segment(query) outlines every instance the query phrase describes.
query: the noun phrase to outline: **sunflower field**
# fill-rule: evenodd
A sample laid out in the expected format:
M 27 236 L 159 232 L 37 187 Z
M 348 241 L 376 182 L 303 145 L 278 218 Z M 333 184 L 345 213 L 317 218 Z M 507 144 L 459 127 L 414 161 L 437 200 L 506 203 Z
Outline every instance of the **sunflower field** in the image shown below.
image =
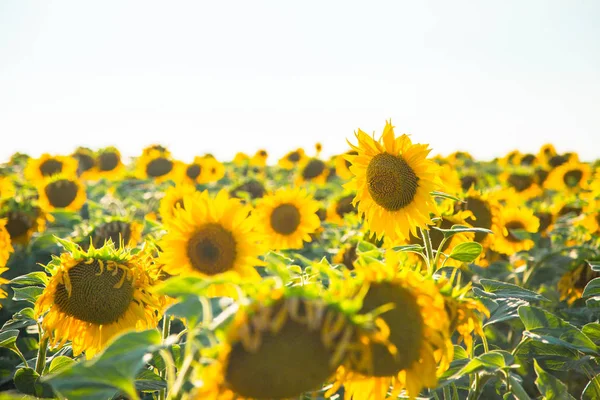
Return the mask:
M 396 398 L 449 400 L 466 399 L 600 399 L 600 163 L 582 162 L 575 153 L 560 153 L 549 143 L 533 155 L 515 151 L 491 161 L 478 161 L 465 152 L 433 157 L 430 145 L 417 143 L 387 122 L 381 134 L 368 134 L 359 129 L 349 140 L 347 152 L 331 158 L 322 157 L 319 143 L 314 150 L 293 149 L 279 160 L 271 160 L 266 149 L 225 162 L 205 153 L 188 163 L 176 159 L 166 147 L 153 144 L 132 160 L 124 160 L 117 148 L 78 148 L 71 154 L 32 157 L 18 153 L 0 167 L 0 298 L 0 399 L 54 398 L 75 400 L 134 399 L 318 399 L 373 400 Z

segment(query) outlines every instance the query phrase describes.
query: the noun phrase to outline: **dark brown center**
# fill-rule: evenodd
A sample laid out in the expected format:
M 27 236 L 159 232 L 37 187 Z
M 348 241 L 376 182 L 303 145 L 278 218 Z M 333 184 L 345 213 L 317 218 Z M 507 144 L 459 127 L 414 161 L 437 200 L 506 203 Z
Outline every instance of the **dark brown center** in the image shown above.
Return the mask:
M 76 199 L 79 187 L 76 182 L 66 179 L 61 179 L 49 183 L 44 189 L 47 197 L 51 205 L 56 208 L 63 208 L 68 206 Z
M 172 161 L 162 157 L 151 160 L 146 167 L 146 172 L 149 177 L 161 177 L 167 174 L 171 171 L 173 167 L 173 163 Z
M 299 211 L 295 205 L 286 203 L 280 205 L 273 210 L 270 217 L 270 223 L 272 228 L 278 233 L 284 235 L 289 235 L 295 232 L 301 221 L 301 216 Z
M 311 159 L 308 163 L 304 168 L 302 172 L 302 177 L 306 180 L 313 179 L 321 175 L 324 171 L 326 166 L 324 162 L 320 160 L 316 159 Z
M 62 162 L 55 159 L 48 159 L 41 164 L 39 168 L 40 171 L 43 176 L 51 176 L 60 173 L 62 170 L 63 164 Z
M 220 224 L 214 223 L 210 223 L 203 226 L 191 236 L 187 245 L 187 253 L 193 268 L 202 273 L 210 276 L 225 272 L 233 269 L 235 263 L 237 252 L 236 242 L 231 232 L 223 228 Z
M 419 178 L 404 159 L 387 153 L 382 153 L 373 157 L 368 166 L 367 171 L 367 187 L 371 196 L 376 203 L 388 211 L 397 211 L 411 204 L 417 192 Z
M 118 154 L 111 152 L 106 152 L 98 155 L 98 164 L 100 171 L 106 172 L 111 171 L 117 167 L 120 161 Z

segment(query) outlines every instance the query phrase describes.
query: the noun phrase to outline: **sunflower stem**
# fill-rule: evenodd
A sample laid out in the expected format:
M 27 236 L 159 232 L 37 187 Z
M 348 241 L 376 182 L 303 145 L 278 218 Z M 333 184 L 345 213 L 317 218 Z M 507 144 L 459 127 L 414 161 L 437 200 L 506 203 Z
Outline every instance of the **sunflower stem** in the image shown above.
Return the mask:
M 171 320 L 169 319 L 171 318 L 164 314 L 163 319 L 162 330 L 162 334 L 163 344 L 168 337 L 170 333 Z M 159 393 L 159 400 L 165 400 L 166 398 L 166 393 L 167 389 L 162 389 Z M 166 365 L 165 366 L 165 369 L 159 372 L 159 376 L 162 378 L 166 378 L 167 369 L 170 367 Z M 165 360 L 165 365 L 166 364 L 167 360 Z
M 42 332 L 40 328 L 40 338 L 38 351 L 37 355 L 35 371 L 41 376 L 45 368 L 46 362 L 46 357 L 48 342 L 48 337 L 42 337 Z
M 438 268 L 437 267 L 439 263 L 440 255 L 442 254 L 442 250 L 446 242 L 449 238 L 448 237 L 444 237 L 435 253 L 435 257 L 433 263 L 433 268 L 435 272 Z
M 435 272 L 435 267 L 433 263 L 434 258 L 433 257 L 432 243 L 430 238 L 429 231 L 425 229 L 421 228 L 419 228 L 422 236 L 425 247 L 425 250 L 428 262 L 428 274 L 431 275 Z

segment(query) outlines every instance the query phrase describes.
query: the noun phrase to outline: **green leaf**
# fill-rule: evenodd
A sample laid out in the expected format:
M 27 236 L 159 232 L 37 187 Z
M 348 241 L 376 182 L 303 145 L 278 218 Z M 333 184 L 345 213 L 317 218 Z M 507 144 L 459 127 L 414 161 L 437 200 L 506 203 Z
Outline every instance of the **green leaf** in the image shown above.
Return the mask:
M 598 343 L 600 342 L 600 323 L 589 323 L 582 327 L 582 332 L 592 340 L 593 342 Z
M 31 368 L 21 368 L 15 372 L 14 381 L 13 379 L 16 388 L 22 393 L 38 397 L 51 398 L 55 397 L 51 387 L 47 384 L 40 381 L 40 375 L 36 371 Z
M 48 373 L 57 373 L 63 370 L 64 370 L 70 366 L 75 363 L 75 361 L 69 357 L 65 356 L 57 356 L 52 359 L 52 360 L 49 367 L 48 368 Z
M 600 374 L 594 377 L 587 385 L 582 393 L 581 400 L 595 400 L 600 399 Z
M 4 331 L 0 332 L 0 347 L 9 348 L 13 347 L 15 344 L 20 331 L 16 330 L 6 330 L 8 331 Z
M 515 358 L 508 352 L 500 350 L 493 350 L 472 359 L 459 373 L 459 375 L 466 375 L 484 370 L 490 373 L 494 373 L 502 369 L 512 367 Z
M 173 297 L 178 297 L 188 295 L 195 295 L 206 288 L 207 284 L 206 280 L 199 277 L 191 276 L 177 276 L 168 279 L 157 287 L 155 292 Z
M 600 296 L 600 278 L 595 278 L 590 281 L 586 286 L 583 291 L 582 298 L 585 298 L 595 296 Z
M 149 392 L 153 392 L 161 390 L 167 388 L 167 384 L 165 380 L 153 372 L 147 369 L 143 369 L 136 377 L 135 384 L 136 390 L 140 391 Z
M 37 324 L 34 315 L 34 309 L 27 307 L 15 313 L 10 320 L 5 323 L 2 328 L 2 331 L 10 329 L 18 329 Z
M 482 233 L 493 234 L 493 233 L 490 229 L 472 227 L 461 225 L 454 225 L 449 229 L 444 229 L 436 227 L 431 227 L 437 230 L 443 232 L 445 238 L 449 238 L 456 234 L 463 233 L 472 232 L 476 233 L 478 232 Z
M 27 287 L 19 288 L 13 288 L 14 295 L 13 298 L 14 301 L 27 301 L 34 304 L 39 296 L 43 293 L 43 287 L 31 286 Z
M 41 271 L 35 271 L 28 274 L 21 276 L 15 278 L 10 281 L 10 284 L 17 285 L 39 285 L 46 286 L 47 282 L 48 282 L 49 278 L 47 274 Z
M 102 400 L 113 397 L 119 391 L 132 398 L 137 398 L 135 383 L 136 376 L 146 363 L 146 355 L 161 348 L 161 336 L 157 330 L 147 330 L 140 332 L 128 332 L 118 337 L 98 356 L 91 360 L 73 364 L 56 374 L 52 374 L 45 377 L 56 392 L 71 400 Z
M 526 289 L 514 284 L 488 279 L 481 279 L 480 284 L 484 287 L 485 292 L 479 294 L 495 299 L 519 299 L 527 301 L 540 301 L 547 300 L 545 297 L 533 291 Z
M 429 194 L 435 197 L 437 197 L 449 199 L 455 201 L 462 202 L 464 203 L 465 201 L 455 196 L 439 191 L 433 191 Z
M 398 251 L 405 252 L 421 252 L 425 249 L 422 245 L 414 244 L 410 244 L 408 245 L 402 245 L 393 247 L 392 250 L 398 252 Z
M 521 382 L 520 381 L 516 379 L 514 374 L 510 374 L 508 379 L 511 387 L 511 392 L 516 399 L 521 400 L 532 400 L 522 386 Z
M 453 360 L 458 360 L 467 359 L 469 358 L 468 354 L 464 348 L 460 346 L 456 345 L 454 345 L 454 353 Z
M 367 241 L 362 240 L 358 242 L 357 248 L 357 252 L 363 253 L 373 251 L 381 251 L 377 246 Z
M 561 381 L 541 368 L 537 360 L 534 359 L 534 367 L 537 378 L 535 382 L 540 392 L 544 397 L 545 400 L 575 400 L 574 397 L 569 394 L 566 385 Z
M 453 248 L 451 253 L 449 257 L 456 260 L 464 262 L 473 262 L 480 255 L 483 250 L 483 248 L 481 244 L 474 242 L 465 242 L 457 245 Z
M 521 306 L 518 311 L 521 320 L 529 332 L 523 332 L 534 340 L 543 341 L 547 341 L 555 344 L 559 344 L 576 349 L 587 354 L 597 354 L 598 348 L 593 341 L 573 325 L 542 309 L 530 306 Z

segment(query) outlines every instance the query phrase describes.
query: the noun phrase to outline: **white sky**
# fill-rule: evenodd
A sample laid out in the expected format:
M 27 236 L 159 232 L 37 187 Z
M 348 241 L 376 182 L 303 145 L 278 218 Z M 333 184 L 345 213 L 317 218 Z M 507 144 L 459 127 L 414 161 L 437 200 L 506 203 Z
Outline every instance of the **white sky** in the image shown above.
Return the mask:
M 137 155 L 143 146 L 157 141 L 170 147 L 177 157 L 186 160 L 209 151 L 221 158 L 230 158 L 238 151 L 252 152 L 265 146 L 274 157 L 300 145 L 310 150 L 320 140 L 327 155 L 347 150 L 345 142 L 357 128 L 380 133 L 386 120 L 391 117 L 399 132 L 411 133 L 414 142 L 430 143 L 436 153 L 447 154 L 460 148 L 483 158 L 491 158 L 518 147 L 524 151 L 536 151 L 543 142 L 552 141 L 560 151 L 576 150 L 587 160 L 600 156 L 600 1 L 515 0 L 511 1 L 256 1 L 54 1 L 0 0 L 0 161 L 19 150 L 36 156 L 43 152 L 69 153 L 79 144 L 94 148 L 115 144 L 127 155 Z

